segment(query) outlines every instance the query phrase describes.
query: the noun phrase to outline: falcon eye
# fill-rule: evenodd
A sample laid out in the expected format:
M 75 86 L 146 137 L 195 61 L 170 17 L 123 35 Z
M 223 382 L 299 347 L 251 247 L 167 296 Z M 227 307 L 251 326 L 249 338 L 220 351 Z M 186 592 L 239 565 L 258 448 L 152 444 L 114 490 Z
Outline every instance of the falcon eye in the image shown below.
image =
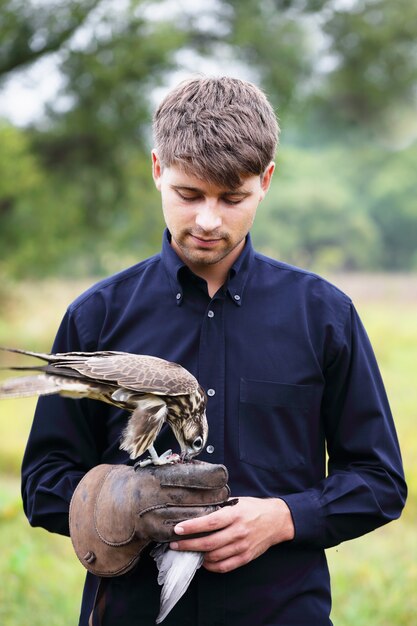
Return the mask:
M 202 447 L 203 445 L 203 441 L 202 437 L 198 436 L 193 442 L 192 446 L 195 451 L 199 451 Z

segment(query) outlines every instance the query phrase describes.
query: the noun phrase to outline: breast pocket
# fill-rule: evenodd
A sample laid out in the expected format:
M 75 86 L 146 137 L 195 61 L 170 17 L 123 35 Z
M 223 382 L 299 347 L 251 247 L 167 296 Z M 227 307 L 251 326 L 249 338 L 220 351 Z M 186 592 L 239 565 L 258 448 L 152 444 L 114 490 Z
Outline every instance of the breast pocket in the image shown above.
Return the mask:
M 272 471 L 280 471 L 292 469 L 305 463 L 308 450 L 308 426 L 307 422 L 313 409 L 313 386 L 303 385 L 293 385 L 271 382 L 250 380 L 241 378 L 240 387 L 239 430 L 239 449 L 240 459 L 245 462 Z

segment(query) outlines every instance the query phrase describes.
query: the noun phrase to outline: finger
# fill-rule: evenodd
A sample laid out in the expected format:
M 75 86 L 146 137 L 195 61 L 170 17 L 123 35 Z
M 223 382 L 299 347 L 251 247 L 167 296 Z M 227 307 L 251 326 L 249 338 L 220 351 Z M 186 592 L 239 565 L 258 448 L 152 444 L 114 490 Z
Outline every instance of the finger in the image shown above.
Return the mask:
M 204 516 L 192 519 L 186 520 L 176 525 L 174 529 L 175 534 L 180 535 L 190 535 L 202 533 L 209 533 L 223 528 L 231 524 L 234 518 L 233 511 L 234 506 L 229 508 L 224 508 Z
M 217 563 L 245 553 L 248 549 L 248 545 L 247 542 L 236 542 L 236 541 L 224 545 L 211 551 L 207 551 L 205 557 L 205 563 Z
M 246 556 L 246 554 L 238 554 L 224 560 L 213 562 L 204 559 L 203 564 L 204 568 L 211 572 L 218 573 L 226 573 L 238 568 L 246 564 L 250 561 L 250 557 Z
M 208 552 L 217 550 L 233 542 L 232 534 L 227 529 L 223 529 L 204 536 L 203 537 L 189 538 L 178 541 L 174 541 L 170 543 L 170 547 L 174 550 L 187 551 Z

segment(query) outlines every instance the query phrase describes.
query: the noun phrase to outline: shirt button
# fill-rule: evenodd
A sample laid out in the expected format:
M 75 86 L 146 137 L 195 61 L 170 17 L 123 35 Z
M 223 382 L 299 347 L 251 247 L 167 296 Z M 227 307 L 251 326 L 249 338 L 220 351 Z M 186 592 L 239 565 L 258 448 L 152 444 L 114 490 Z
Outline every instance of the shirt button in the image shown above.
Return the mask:
M 215 395 L 215 393 L 216 393 L 214 389 L 211 388 L 207 390 L 207 395 L 211 397 Z
M 212 454 L 214 451 L 214 446 L 212 445 L 208 445 L 206 449 L 207 453 Z
M 181 297 L 181 293 L 177 293 L 176 295 L 176 299 L 179 300 L 180 300 L 182 296 Z
M 241 297 L 240 299 L 240 295 L 236 294 L 235 296 L 234 294 L 234 298 L 236 301 L 240 301 Z
M 213 318 L 214 316 L 214 312 L 211 310 L 208 311 L 208 316 L 209 318 Z

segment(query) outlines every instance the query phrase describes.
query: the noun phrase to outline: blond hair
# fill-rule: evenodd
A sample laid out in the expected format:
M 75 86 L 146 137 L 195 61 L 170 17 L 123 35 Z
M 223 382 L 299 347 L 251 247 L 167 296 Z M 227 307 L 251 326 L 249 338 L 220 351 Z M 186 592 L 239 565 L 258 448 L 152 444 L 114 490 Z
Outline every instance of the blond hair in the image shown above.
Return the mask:
M 155 147 L 162 166 L 169 167 L 174 165 L 202 180 L 207 180 L 221 187 L 234 189 L 242 184 L 242 179 L 249 175 L 263 175 L 268 165 L 274 158 L 279 135 L 278 121 L 271 105 L 262 91 L 252 83 L 229 77 L 216 77 L 212 78 L 192 78 L 181 83 L 166 96 L 155 112 L 153 124 Z

